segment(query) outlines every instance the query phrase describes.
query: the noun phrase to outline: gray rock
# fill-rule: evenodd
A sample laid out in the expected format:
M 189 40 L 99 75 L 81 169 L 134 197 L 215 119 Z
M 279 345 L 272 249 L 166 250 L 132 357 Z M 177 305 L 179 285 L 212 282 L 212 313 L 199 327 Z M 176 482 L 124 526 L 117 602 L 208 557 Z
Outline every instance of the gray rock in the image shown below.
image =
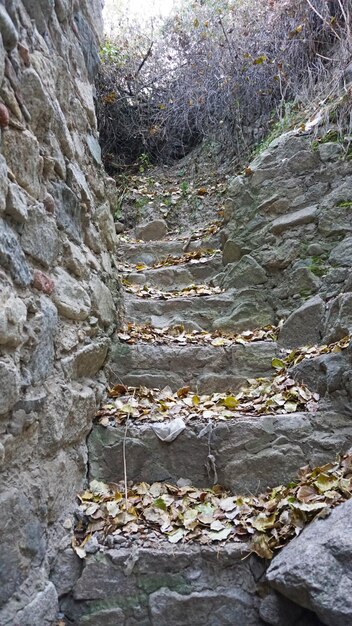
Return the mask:
M 310 256 L 320 256 L 322 255 L 324 251 L 322 247 L 319 243 L 313 243 L 309 245 L 307 249 L 307 254 Z
M 93 378 L 103 365 L 104 364 L 109 346 L 109 340 L 105 339 L 102 339 L 77 350 L 75 354 L 62 360 L 62 365 L 66 374 L 69 379 L 78 380 L 84 378 Z
M 59 552 L 56 558 L 51 571 L 50 578 L 55 587 L 59 597 L 69 593 L 80 576 L 82 569 L 82 562 L 70 546 L 69 548 Z
M 7 168 L 6 162 L 4 158 L 0 154 L 0 214 L 4 212 L 6 207 L 6 196 L 8 187 Z
M 83 246 L 79 246 L 68 240 L 64 244 L 64 259 L 65 267 L 79 278 L 87 277 L 88 272 L 88 264 L 87 259 L 83 251 Z
M 236 263 L 230 263 L 226 268 L 221 285 L 224 289 L 234 288 L 251 287 L 249 286 L 264 284 L 267 280 L 267 276 L 265 271 L 254 258 L 249 255 L 245 255 Z
M 50 130 L 54 112 L 53 107 L 49 95 L 36 71 L 31 67 L 24 70 L 21 77 L 21 91 L 31 118 L 31 128 L 36 136 L 40 141 L 44 141 L 49 130 Z
M 116 234 L 120 234 L 124 232 L 125 228 L 123 223 L 118 221 L 116 221 L 115 224 L 115 230 Z
M 335 508 L 329 517 L 312 522 L 308 527 L 304 529 L 300 536 L 292 540 L 273 560 L 267 572 L 267 577 L 271 585 L 278 591 L 296 603 L 315 612 L 325 625 L 332 626 L 351 626 L 352 622 L 352 499 Z
M 97 138 L 93 135 L 90 134 L 86 136 L 86 140 L 89 151 L 94 160 L 97 165 L 101 165 L 102 163 L 101 148 Z
M 101 237 L 105 244 L 108 250 L 114 251 L 117 244 L 117 238 L 112 214 L 111 213 L 109 204 L 105 202 L 105 204 L 99 207 L 95 212 L 94 219 L 98 227 Z
M 58 316 L 56 308 L 49 298 L 42 296 L 40 299 L 41 310 L 35 317 L 33 321 L 36 328 L 37 338 L 37 344 L 31 355 L 28 365 L 28 369 L 31 373 L 32 385 L 45 380 L 51 375 L 54 363 L 55 356 L 54 343 L 58 325 Z
M 91 302 L 88 294 L 78 281 L 69 275 L 66 271 L 61 268 L 56 268 L 52 274 L 55 284 L 55 289 L 53 295 L 53 300 L 57 307 L 60 314 L 70 319 L 77 320 L 83 320 L 87 318 L 91 309 Z
M 180 594 L 164 587 L 150 595 L 149 601 L 150 613 L 153 626 L 190 626 L 220 626 L 224 624 L 254 626 L 260 626 L 257 609 L 253 603 L 253 598 L 247 592 L 237 589 L 224 591 L 216 590 L 209 590 L 187 594 Z
M 314 345 L 320 342 L 322 338 L 325 309 L 325 305 L 320 296 L 315 296 L 308 300 L 291 314 L 287 319 L 283 325 L 279 335 L 279 344 L 285 347 L 290 348 L 298 347 L 308 345 Z
M 96 73 L 100 63 L 99 56 L 97 50 L 97 40 L 91 27 L 81 13 L 76 13 L 74 16 L 74 21 L 77 28 L 85 62 L 89 81 L 93 84 Z
M 328 143 L 323 143 L 319 145 L 318 149 L 319 157 L 324 163 L 328 161 L 334 161 L 343 155 L 343 147 L 341 143 L 335 142 L 326 142 Z
M 90 282 L 90 286 L 92 294 L 92 314 L 96 316 L 104 327 L 107 327 L 116 322 L 116 308 L 112 297 L 111 292 L 108 288 L 98 277 L 94 277 Z
M 22 492 L 14 488 L 8 489 L 2 487 L 0 499 L 2 514 L 0 521 L 1 543 L 0 576 L 0 607 L 18 590 L 28 574 L 31 563 L 39 564 L 44 557 L 45 547 L 43 529 L 38 518 L 35 513 L 28 497 Z M 26 626 L 37 622 L 35 618 L 34 622 L 26 622 Z
M 138 225 L 135 229 L 136 238 L 145 241 L 154 241 L 163 239 L 166 236 L 168 229 L 166 222 L 162 219 L 157 219 L 152 221 Z
M 51 582 L 48 582 L 44 589 L 37 594 L 34 599 L 29 602 L 26 607 L 17 613 L 16 618 L 16 626 L 31 626 L 36 623 L 42 626 L 52 626 L 54 623 L 58 613 L 58 598 L 56 590 L 54 586 Z
M 348 335 L 352 328 L 352 293 L 341 293 L 330 304 L 326 320 L 324 335 L 324 340 L 331 342 L 336 341 Z
M 260 608 L 260 616 L 266 624 L 270 624 L 270 626 L 319 626 L 317 618 L 311 613 L 305 610 L 301 607 L 279 594 L 273 591 L 272 591 L 261 601 Z
M 30 256 L 47 268 L 52 267 L 56 261 L 60 250 L 59 239 L 59 233 L 54 219 L 48 215 L 38 206 L 30 209 L 27 220 L 22 231 L 21 244 L 24 251 Z
M 0 401 L 0 415 L 4 415 L 10 411 L 16 403 L 19 398 L 20 390 L 18 373 L 13 361 L 1 359 L 0 364 L 0 386 L 1 390 Z
M 0 219 L 0 264 L 6 269 L 8 269 L 15 283 L 22 287 L 26 287 L 30 284 L 32 277 L 31 272 L 28 266 L 17 236 L 15 232 L 4 220 Z
M 55 1 L 53 0 L 23 0 L 23 3 L 31 18 L 31 19 L 35 21 L 37 27 L 40 34 L 43 35 L 45 34 L 47 28 L 47 24 L 51 17 L 54 9 Z
M 11 19 L 4 6 L 0 4 L 0 31 L 2 39 L 5 49 L 9 52 L 15 48 L 17 44 L 18 40 L 18 34 L 16 29 Z
M 83 231 L 81 210 L 77 196 L 72 191 L 65 183 L 61 182 L 57 183 L 52 183 L 51 192 L 55 200 L 55 214 L 58 226 L 65 231 L 68 236 L 73 239 L 76 243 L 80 243 L 82 239 Z
M 19 186 L 10 182 L 6 199 L 6 214 L 16 221 L 20 223 L 24 223 L 27 219 L 28 215 L 27 203 L 26 196 Z
M 27 308 L 24 302 L 13 294 L 10 289 L 3 289 L 0 294 L 0 345 L 5 345 L 12 347 L 16 347 L 22 343 L 25 337 L 24 331 L 24 327 L 27 317 Z
M 223 248 L 222 259 L 223 265 L 227 265 L 228 263 L 232 263 L 240 260 L 243 255 L 242 247 L 235 241 L 229 238 L 225 243 Z
M 43 164 L 43 160 L 40 154 L 40 148 L 39 143 L 35 136 L 28 130 L 20 131 L 9 128 L 4 134 L 3 145 L 3 153 L 6 159 L 8 166 L 14 174 L 18 183 L 31 195 L 35 198 L 39 198 L 40 194 L 40 181 L 42 173 Z
M 306 173 L 316 168 L 319 163 L 319 155 L 315 152 L 307 150 L 302 150 L 297 153 L 293 156 L 287 161 L 287 167 L 290 172 L 296 175 L 308 174 Z
M 272 222 L 271 228 L 271 232 L 278 234 L 295 227 L 311 223 L 317 221 L 318 211 L 318 206 L 312 206 L 290 213 L 278 218 Z
M 260 328 L 269 324 L 275 323 L 275 315 L 272 307 L 266 299 L 266 295 L 254 290 L 248 294 L 248 292 L 236 294 L 235 305 L 230 314 L 219 318 L 213 324 L 213 329 L 227 332 L 239 332 L 250 329 Z
M 352 267 L 352 237 L 347 237 L 333 249 L 329 257 L 329 263 L 334 266 L 341 267 Z

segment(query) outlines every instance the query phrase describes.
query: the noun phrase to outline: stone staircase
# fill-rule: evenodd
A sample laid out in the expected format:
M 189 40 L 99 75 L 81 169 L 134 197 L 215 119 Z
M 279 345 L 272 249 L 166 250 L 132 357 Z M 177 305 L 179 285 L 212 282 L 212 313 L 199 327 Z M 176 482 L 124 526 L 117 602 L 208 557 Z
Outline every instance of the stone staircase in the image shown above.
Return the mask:
M 183 544 L 171 545 L 166 541 L 145 539 L 138 533 L 129 538 L 109 536 L 102 548 L 95 546 L 80 565 L 80 573 L 71 593 L 64 597 L 62 607 L 69 624 L 92 626 L 261 626 L 265 624 L 308 626 L 319 623 L 313 615 L 296 606 L 291 621 L 289 606 L 282 621 L 270 611 L 270 596 L 265 578 L 266 563 L 253 554 L 249 556 L 243 543 L 231 541 L 214 545 Z M 128 481 L 153 483 L 157 480 L 206 488 L 218 483 L 237 494 L 251 494 L 291 481 L 299 468 L 306 464 L 319 465 L 331 459 L 351 438 L 350 417 L 323 404 L 314 412 L 297 412 L 256 416 L 241 414 L 225 421 L 191 421 L 171 443 L 166 443 L 157 437 L 151 423 L 146 421 L 114 426 L 95 424 L 88 440 L 89 458 L 89 479 L 116 483 L 124 478 L 124 458 L 127 463 Z M 127 331 L 116 334 L 106 370 L 111 383 L 162 389 L 168 385 L 174 392 L 187 385 L 196 393 L 237 392 L 248 379 L 273 376 L 272 359 L 283 354 L 277 341 L 266 340 L 218 345 L 211 343 L 193 343 L 129 341 Z M 185 238 L 121 244 L 119 262 L 128 283 L 141 286 L 152 285 L 162 290 L 181 289 L 196 284 L 216 284 L 216 276 L 222 270 L 221 253 L 164 266 L 160 263 L 163 258 L 184 256 Z M 190 331 L 216 333 L 218 319 L 229 315 L 236 297 L 236 289 L 208 296 L 179 296 L 167 300 L 125 292 L 125 321 L 161 329 L 183 324 Z M 192 250 L 217 249 L 220 235 L 212 235 L 210 240 L 192 240 Z

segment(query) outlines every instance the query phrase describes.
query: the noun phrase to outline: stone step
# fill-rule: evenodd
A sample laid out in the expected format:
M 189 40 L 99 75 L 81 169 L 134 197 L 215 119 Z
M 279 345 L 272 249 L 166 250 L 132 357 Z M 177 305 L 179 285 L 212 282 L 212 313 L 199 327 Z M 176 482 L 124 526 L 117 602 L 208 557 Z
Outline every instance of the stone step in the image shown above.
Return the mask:
M 279 349 L 274 342 L 262 341 L 255 342 L 244 345 L 238 344 L 227 346 L 197 345 L 189 344 L 180 346 L 176 344 L 164 345 L 149 343 L 141 343 L 130 345 L 115 338 L 112 344 L 108 370 L 111 384 L 115 384 L 117 380 L 129 386 L 138 386 L 142 385 L 153 388 L 162 388 L 168 385 L 174 391 L 188 385 L 199 393 L 238 391 L 248 378 L 254 378 L 272 376 L 273 372 L 271 363 L 273 358 L 280 355 Z
M 329 410 L 320 410 L 315 413 L 305 412 L 257 416 L 240 414 L 231 420 L 213 422 L 207 427 L 207 421 L 189 422 L 181 434 L 171 443 L 162 442 L 154 432 L 150 423 L 136 423 L 129 426 L 125 442 L 128 479 L 138 482 L 166 481 L 175 483 L 181 478 L 189 480 L 194 486 L 205 487 L 218 483 L 238 494 L 259 493 L 269 487 L 290 482 L 300 467 L 309 464 L 314 467 L 329 461 L 337 454 L 348 449 L 352 442 L 352 434 L 349 415 Z M 110 482 L 119 482 L 123 477 L 123 443 L 125 435 L 125 427 L 95 425 L 88 439 L 90 466 L 90 478 Z
M 147 268 L 142 271 L 132 271 L 123 273 L 123 277 L 136 284 L 149 284 L 157 287 L 161 289 L 174 289 L 187 287 L 193 284 L 208 282 L 223 270 L 222 260 L 220 254 L 216 254 L 211 257 L 205 257 L 200 261 L 171 266 L 166 266 L 158 268 Z
M 141 263 L 148 265 L 152 265 L 163 260 L 168 256 L 182 256 L 186 251 L 189 252 L 201 249 L 216 250 L 220 248 L 220 240 L 219 235 L 212 235 L 211 237 L 198 239 L 189 241 L 185 238 L 179 239 L 166 239 L 157 241 L 145 242 L 120 242 L 117 253 L 117 258 L 126 263 L 134 265 Z
M 146 547 L 135 539 L 129 545 L 88 556 L 81 565 L 81 573 L 70 594 L 63 598 L 61 608 L 69 622 L 78 626 L 220 626 L 264 626 L 260 614 L 261 599 L 256 594 L 257 586 L 265 571 L 265 562 L 253 555 L 243 559 L 248 553 L 244 544 L 234 543 L 219 546 L 175 545 L 159 541 Z M 59 577 L 60 566 L 58 562 L 57 570 Z M 63 564 L 62 571 L 66 572 Z
M 234 302 L 234 295 L 232 291 L 228 291 L 224 293 L 209 296 L 185 297 L 174 298 L 167 300 L 163 300 L 156 298 L 142 298 L 126 292 L 124 298 L 125 319 L 132 323 L 141 324 L 149 323 L 158 328 L 164 328 L 179 324 L 184 324 L 188 329 L 205 330 L 211 330 L 215 321 L 219 318 L 231 312 Z

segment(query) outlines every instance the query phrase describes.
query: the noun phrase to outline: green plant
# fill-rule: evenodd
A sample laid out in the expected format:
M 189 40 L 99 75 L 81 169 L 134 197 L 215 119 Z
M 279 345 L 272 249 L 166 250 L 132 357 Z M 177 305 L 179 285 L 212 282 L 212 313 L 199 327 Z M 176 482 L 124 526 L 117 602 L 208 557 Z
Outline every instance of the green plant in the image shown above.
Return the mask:
M 339 208 L 352 208 L 352 200 L 348 200 L 346 201 L 342 201 L 338 202 L 336 206 Z
M 189 189 L 189 183 L 187 181 L 183 181 L 180 185 L 180 189 L 182 194 L 184 197 L 188 195 Z
M 148 154 L 144 153 L 142 153 L 138 158 L 137 163 L 138 161 L 139 168 L 139 172 L 142 173 L 144 172 L 151 167 L 151 164 L 150 159 Z

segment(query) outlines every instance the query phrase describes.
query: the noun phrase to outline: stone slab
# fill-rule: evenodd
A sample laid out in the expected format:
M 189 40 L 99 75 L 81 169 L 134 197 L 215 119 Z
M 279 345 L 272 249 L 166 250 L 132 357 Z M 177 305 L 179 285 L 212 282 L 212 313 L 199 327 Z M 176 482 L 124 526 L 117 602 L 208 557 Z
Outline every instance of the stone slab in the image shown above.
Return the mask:
M 206 422 L 190 422 L 185 430 L 171 443 L 162 442 L 155 434 L 150 424 L 132 425 L 128 428 L 126 441 L 127 474 L 129 480 L 150 482 L 159 481 L 177 482 L 180 478 L 189 479 L 193 485 L 204 487 L 219 483 L 237 494 L 257 493 L 276 485 L 287 483 L 294 479 L 299 468 L 309 463 L 313 466 L 324 463 L 352 444 L 352 435 L 349 416 L 326 411 L 315 413 L 302 413 L 255 416 L 240 415 L 225 422 L 213 422 L 208 427 Z M 106 427 L 95 425 L 88 439 L 90 466 L 90 478 L 116 483 L 124 476 L 122 447 L 125 434 L 125 427 Z M 209 455 L 213 456 L 214 464 L 209 462 Z
M 162 388 L 168 385 L 175 391 L 181 387 L 188 385 L 200 393 L 215 392 L 237 391 L 250 378 L 272 376 L 273 372 L 271 364 L 272 358 L 280 354 L 275 342 L 256 342 L 246 345 L 236 344 L 226 347 L 221 347 L 194 345 L 163 345 L 143 343 L 131 345 L 115 340 L 112 344 L 108 375 L 112 383 L 118 378 L 128 385 L 142 385 Z

